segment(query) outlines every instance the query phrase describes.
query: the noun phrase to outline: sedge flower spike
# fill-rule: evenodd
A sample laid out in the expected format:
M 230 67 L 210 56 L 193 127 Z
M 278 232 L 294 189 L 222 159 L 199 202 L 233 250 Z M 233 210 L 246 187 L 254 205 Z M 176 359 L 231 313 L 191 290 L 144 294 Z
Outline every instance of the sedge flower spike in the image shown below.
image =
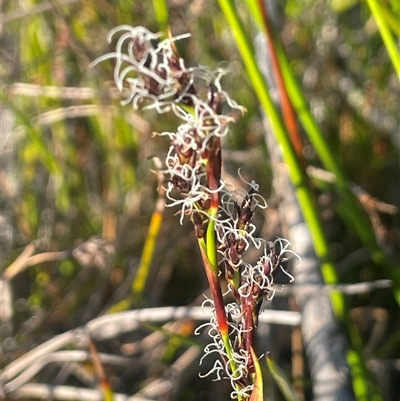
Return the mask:
M 115 51 L 97 58 L 95 64 L 108 60 L 114 60 L 114 82 L 125 98 L 121 104 L 131 104 L 133 108 L 153 109 L 160 113 L 172 112 L 181 121 L 175 132 L 165 132 L 158 134 L 169 139 L 170 145 L 165 161 L 164 174 L 169 178 L 165 188 L 169 206 L 180 207 L 180 221 L 187 217 L 192 221 L 200 247 L 212 295 L 204 304 L 211 305 L 214 315 L 209 322 L 197 328 L 195 334 L 205 330 L 212 341 L 206 347 L 201 362 L 210 354 L 218 354 L 218 358 L 210 371 L 202 376 L 214 375 L 218 379 L 229 379 L 232 385 L 231 397 L 240 401 L 248 401 L 254 389 L 258 362 L 255 356 L 255 336 L 262 299 L 271 299 L 274 293 L 274 277 L 280 269 L 292 280 L 292 276 L 285 270 L 283 264 L 293 252 L 288 249 L 290 245 L 288 241 L 281 239 L 271 242 L 255 237 L 256 227 L 252 221 L 256 208 L 267 208 L 265 200 L 258 192 L 258 185 L 254 181 L 248 182 L 238 173 L 248 190 L 230 191 L 221 177 L 222 152 L 221 139 L 229 133 L 229 124 L 246 111 L 239 105 L 222 89 L 221 80 L 226 71 L 220 68 L 214 71 L 202 66 L 186 67 L 185 63 L 176 50 L 175 42 L 189 36 L 185 35 L 163 39 L 145 28 L 123 25 L 112 30 L 108 36 L 109 43 L 117 36 Z M 234 298 L 232 303 L 224 304 L 220 280 L 223 275 Z M 243 259 L 249 248 L 256 248 L 262 255 L 254 265 Z

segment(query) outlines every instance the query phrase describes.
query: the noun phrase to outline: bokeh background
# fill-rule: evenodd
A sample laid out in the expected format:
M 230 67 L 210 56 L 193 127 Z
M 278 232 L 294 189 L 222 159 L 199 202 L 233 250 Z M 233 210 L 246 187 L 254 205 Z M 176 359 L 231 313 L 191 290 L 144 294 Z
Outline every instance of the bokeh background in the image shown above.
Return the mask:
M 159 182 L 154 171 L 170 146 L 164 139 L 152 133 L 175 130 L 177 120 L 171 115 L 138 110 L 120 104 L 121 97 L 114 88 L 112 61 L 92 67 L 92 61 L 111 50 L 106 34 L 120 24 L 141 25 L 157 33 L 161 28 L 164 1 L 91 0 L 1 1 L 0 212 L 1 322 L 1 366 L 3 370 L 30 350 L 101 315 L 149 307 L 200 305 L 207 293 L 207 283 L 192 226 L 187 220 L 181 224 L 174 208 L 157 209 Z M 330 148 L 359 196 L 359 207 L 393 269 L 399 269 L 399 171 L 399 81 L 367 2 L 352 0 L 312 1 L 289 0 L 278 2 L 274 22 L 293 71 Z M 235 125 L 224 144 L 224 173 L 236 185 L 238 167 L 246 178 L 260 183 L 260 191 L 270 206 L 255 216 L 260 235 L 271 240 L 286 233 L 273 180 L 273 172 L 260 105 L 242 62 L 232 31 L 217 1 L 168 0 L 169 25 L 173 36 L 189 32 L 191 37 L 176 43 L 187 66 L 226 67 L 230 71 L 223 79 L 224 89 L 248 111 Z M 187 375 L 167 394 L 160 392 L 151 400 L 223 400 L 229 393 L 226 383 L 199 378 L 199 360 L 207 336 L 193 337 L 196 321 L 188 319 L 167 325 L 143 323 L 138 328 L 95 343 L 97 351 L 121 357 L 120 363 L 103 363 L 106 378 L 115 393 L 133 395 L 156 380 L 172 376 L 171 367 L 192 345 L 200 349 L 195 363 L 188 365 Z M 381 288 L 346 296 L 349 314 L 361 333 L 364 358 L 384 399 L 395 401 L 400 398 L 400 309 L 387 280 Z M 327 182 L 313 188 L 340 282 L 346 284 L 391 279 L 379 265 L 354 229 L 340 216 L 340 197 Z M 39 369 L 2 392 L 5 399 L 79 399 L 17 391 L 30 383 L 93 389 L 95 395 L 101 375 L 91 360 L 69 362 L 61 357 L 42 364 Z M 296 328 L 283 325 L 260 329 L 263 339 L 261 352 L 270 351 L 289 378 L 295 382 L 300 399 L 312 399 L 312 379 Z M 236 1 L 235 5 L 249 39 L 254 40 L 259 32 L 244 1 Z M 399 34 L 399 4 L 394 0 L 383 1 L 387 24 L 395 36 Z M 322 167 L 308 136 L 303 136 L 303 154 L 308 166 Z M 297 310 L 290 295 L 279 296 L 267 307 Z M 270 378 L 265 399 L 283 399 Z M 163 219 L 156 235 L 150 229 L 159 211 Z M 71 341 L 63 350 L 89 349 Z M 298 361 L 303 367 L 299 373 L 292 370 Z M 30 372 L 28 362 L 18 374 Z M 156 342 L 146 348 L 153 335 Z

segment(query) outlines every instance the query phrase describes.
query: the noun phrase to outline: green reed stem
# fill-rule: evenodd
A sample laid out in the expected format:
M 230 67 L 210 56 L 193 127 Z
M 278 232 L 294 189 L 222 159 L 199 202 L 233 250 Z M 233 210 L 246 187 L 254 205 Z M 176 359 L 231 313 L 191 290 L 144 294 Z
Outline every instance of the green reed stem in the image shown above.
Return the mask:
M 219 0 L 220 5 L 230 25 L 254 89 L 259 98 L 261 104 L 270 120 L 277 139 L 283 149 L 283 157 L 289 168 L 289 174 L 295 189 L 299 204 L 306 222 L 309 228 L 315 251 L 321 262 L 321 271 L 326 284 L 334 284 L 338 282 L 338 276 L 330 255 L 329 245 L 326 239 L 313 197 L 307 184 L 307 180 L 290 140 L 289 135 L 270 96 L 268 88 L 260 72 L 251 46 L 231 0 Z M 348 327 L 351 340 L 355 350 L 352 354 L 353 359 L 349 361 L 352 371 L 357 399 L 362 400 L 369 392 L 366 387 L 368 372 L 361 354 L 362 344 L 358 332 L 353 328 Z M 347 317 L 345 300 L 342 294 L 334 291 L 331 295 L 331 300 L 334 312 L 337 318 L 344 323 L 352 326 Z M 376 399 L 381 399 L 379 392 L 375 391 Z M 362 386 L 357 385 L 361 382 Z
M 400 80 L 400 57 L 397 45 L 390 31 L 390 28 L 386 22 L 384 6 L 382 6 L 382 2 L 375 0 L 366 0 L 369 6 L 372 14 L 376 22 L 384 43 L 397 74 Z M 400 23 L 398 19 L 397 24 L 398 29 L 397 36 L 400 32 Z
M 349 225 L 355 229 L 364 245 L 371 250 L 371 256 L 375 262 L 394 283 L 392 289 L 394 296 L 400 305 L 400 271 L 390 259 L 384 253 L 377 243 L 370 223 L 366 217 L 366 214 L 361 211 L 357 200 L 351 192 L 348 180 L 336 157 L 331 150 L 319 126 L 311 112 L 303 92 L 300 87 L 290 67 L 290 65 L 285 53 L 279 41 L 275 41 L 280 63 L 288 94 L 305 131 L 313 145 L 316 152 L 325 168 L 335 175 L 335 187 L 340 195 L 343 206 L 341 210 L 344 216 L 344 221 L 349 223 Z
M 160 29 L 163 33 L 167 33 L 168 31 L 169 19 L 169 14 L 167 2 L 164 0 L 153 0 L 153 9 L 155 14 L 156 20 L 160 28 Z

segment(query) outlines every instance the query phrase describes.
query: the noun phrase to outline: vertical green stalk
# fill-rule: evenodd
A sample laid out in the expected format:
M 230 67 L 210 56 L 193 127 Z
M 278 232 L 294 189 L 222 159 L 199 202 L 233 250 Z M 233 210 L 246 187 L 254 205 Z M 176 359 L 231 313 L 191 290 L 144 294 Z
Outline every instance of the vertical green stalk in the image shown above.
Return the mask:
M 290 383 L 283 372 L 269 354 L 266 356 L 267 366 L 269 371 L 287 401 L 299 401 L 299 400 L 292 388 Z
M 264 79 L 260 72 L 248 39 L 231 0 L 219 0 L 220 5 L 230 25 L 254 89 L 259 98 L 261 104 L 270 120 L 277 139 L 283 149 L 283 157 L 289 168 L 289 174 L 296 191 L 297 198 L 305 220 L 309 228 L 315 251 L 321 262 L 321 270 L 324 280 L 328 284 L 334 284 L 338 282 L 337 272 L 330 256 L 329 246 L 310 190 L 307 184 L 307 180 L 290 140 L 289 135 L 273 103 Z M 349 335 L 356 350 L 352 353 L 353 359 L 348 361 L 352 369 L 355 390 L 359 400 L 363 400 L 368 395 L 365 386 L 367 382 L 368 371 L 361 355 L 361 344 L 358 332 L 350 329 Z M 345 300 L 342 294 L 338 292 L 332 292 L 331 297 L 332 305 L 335 315 L 341 322 L 351 325 L 346 314 Z M 378 390 L 373 389 L 374 399 L 381 399 Z
M 144 291 L 148 276 L 150 271 L 151 263 L 153 258 L 158 237 L 161 227 L 163 218 L 164 204 L 165 200 L 163 196 L 159 195 L 156 206 L 151 218 L 150 225 L 148 233 L 143 250 L 140 262 L 138 269 L 136 278 L 132 285 L 132 293 L 135 295 L 141 295 Z
M 329 248 L 318 216 L 314 205 L 314 201 L 310 191 L 306 184 L 307 180 L 303 172 L 292 145 L 289 136 L 276 108 L 270 96 L 264 80 L 259 70 L 250 45 L 243 28 L 230 0 L 219 0 L 220 5 L 231 27 L 240 52 L 254 89 L 258 97 L 263 108 L 270 119 L 278 141 L 281 145 L 283 149 L 283 157 L 289 168 L 290 177 L 296 189 L 297 196 L 305 218 L 310 228 L 316 253 L 320 258 L 322 262 L 322 268 L 326 273 L 327 283 L 333 284 L 337 282 L 337 278 L 329 256 Z M 335 307 L 340 314 L 344 307 L 339 303 Z
M 381 35 L 386 48 L 390 57 L 399 79 L 400 79 L 400 56 L 395 42 L 388 26 L 386 23 L 382 2 L 375 0 L 366 0 L 370 8 L 371 12 L 374 17 Z M 399 30 L 400 22 L 397 21 Z
M 213 273 L 218 277 L 218 269 L 217 252 L 216 248 L 215 229 L 215 222 L 214 218 L 216 218 L 218 212 L 218 208 L 214 207 L 209 209 L 210 219 L 208 226 L 206 236 L 206 251 L 207 257 L 212 267 Z
M 164 0 L 153 0 L 153 9 L 155 14 L 156 20 L 162 32 L 166 33 L 168 32 L 169 16 L 168 6 L 166 1 Z
M 356 231 L 364 245 L 371 250 L 372 257 L 375 262 L 394 283 L 392 290 L 396 300 L 400 305 L 400 271 L 390 259 L 386 256 L 377 243 L 370 224 L 366 219 L 366 215 L 362 213 L 353 194 L 351 193 L 346 176 L 329 146 L 320 128 L 311 112 L 303 92 L 300 87 L 290 67 L 289 62 L 283 49 L 278 40 L 275 44 L 286 87 L 291 101 L 302 124 L 305 131 L 312 143 L 324 167 L 335 175 L 335 187 L 340 195 L 344 205 L 343 210 L 346 219 Z M 252 3 L 255 0 L 247 0 Z

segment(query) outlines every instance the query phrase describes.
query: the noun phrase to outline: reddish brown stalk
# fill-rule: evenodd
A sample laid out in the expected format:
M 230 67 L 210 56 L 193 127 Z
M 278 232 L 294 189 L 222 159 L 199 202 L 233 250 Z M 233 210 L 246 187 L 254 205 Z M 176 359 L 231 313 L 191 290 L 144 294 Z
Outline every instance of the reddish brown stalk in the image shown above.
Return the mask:
M 221 336 L 222 337 L 228 335 L 228 325 L 222 293 L 219 281 L 218 276 L 213 273 L 213 270 L 206 254 L 202 247 L 200 247 L 201 254 L 205 268 L 206 273 L 215 307 L 215 311 Z
M 99 384 L 104 396 L 104 400 L 112 400 L 112 388 L 107 378 L 107 376 L 96 347 L 92 339 L 89 336 L 89 347 L 93 363 L 94 369 L 99 380 Z
M 220 138 L 214 137 L 210 141 L 210 153 L 206 165 L 207 185 L 212 192 L 211 195 L 211 210 L 217 210 L 219 209 L 220 195 L 218 189 L 220 185 L 221 169 L 221 145 Z M 214 302 L 216 314 L 221 335 L 228 335 L 228 327 L 226 313 L 221 288 L 217 275 L 212 267 L 208 258 L 204 250 L 200 247 L 203 260 L 207 276 Z
M 276 49 L 274 44 L 275 42 L 275 34 L 269 20 L 264 0 L 258 0 L 259 8 L 261 11 L 264 28 L 267 35 L 267 42 L 268 50 L 270 55 L 273 72 L 280 95 L 281 106 L 285 124 L 289 133 L 293 147 L 300 161 L 305 165 L 304 159 L 302 153 L 303 146 L 297 123 L 296 116 L 293 106 L 290 100 L 286 89 L 281 70 Z
M 244 336 L 245 342 L 245 346 L 248 352 L 251 356 L 248 365 L 252 374 L 254 367 L 255 363 L 254 358 L 251 352 L 254 348 L 255 344 L 255 335 L 256 325 L 254 321 L 253 313 L 253 309 L 252 305 L 248 304 L 244 308 L 245 321 Z
M 218 208 L 219 206 L 219 193 L 218 188 L 220 187 L 221 171 L 221 145 L 220 138 L 215 137 L 210 140 L 211 144 L 210 145 L 211 147 L 206 166 L 207 183 L 210 190 L 213 192 L 212 197 L 212 202 L 211 207 Z

